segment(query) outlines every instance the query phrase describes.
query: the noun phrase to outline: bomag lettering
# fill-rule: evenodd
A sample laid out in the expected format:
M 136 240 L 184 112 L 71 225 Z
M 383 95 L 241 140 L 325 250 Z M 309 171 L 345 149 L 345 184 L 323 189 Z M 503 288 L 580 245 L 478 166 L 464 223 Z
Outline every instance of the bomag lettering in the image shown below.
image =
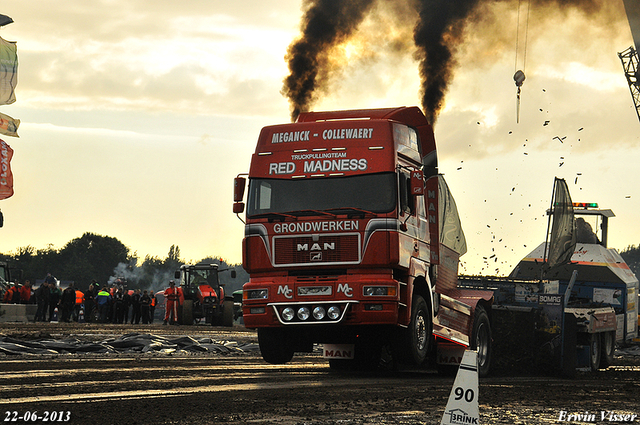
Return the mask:
M 324 140 L 343 139 L 372 139 L 373 128 L 346 128 L 344 129 L 327 129 L 323 131 L 322 136 Z
M 295 163 L 291 162 L 283 162 L 279 163 L 270 163 L 269 168 L 269 175 L 276 174 L 292 174 L 296 168 Z
M 334 160 L 312 161 L 305 161 L 304 166 L 304 173 L 331 172 L 360 171 L 365 171 L 368 167 L 367 160 L 363 158 L 361 159 L 348 159 Z
M 274 133 L 272 136 L 272 144 L 278 143 L 282 143 L 304 141 L 309 141 L 310 139 L 309 137 L 310 131 L 294 131 L 290 132 L 284 132 Z

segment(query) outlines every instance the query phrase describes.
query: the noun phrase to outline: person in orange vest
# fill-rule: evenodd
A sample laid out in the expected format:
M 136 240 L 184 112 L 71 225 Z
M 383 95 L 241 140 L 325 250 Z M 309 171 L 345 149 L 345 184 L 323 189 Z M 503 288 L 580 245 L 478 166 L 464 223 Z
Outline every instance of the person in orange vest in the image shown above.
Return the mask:
M 165 302 L 165 315 L 163 324 L 168 324 L 170 317 L 172 320 L 172 324 L 178 324 L 178 309 L 179 305 L 183 299 L 182 291 L 181 288 L 175 286 L 175 281 L 170 279 L 170 287 L 164 290 Z
M 78 289 L 77 288 L 75 292 L 76 294 L 76 298 L 74 312 L 74 321 L 78 321 L 80 314 L 80 310 L 82 309 L 85 302 L 85 296 L 83 292 Z M 85 315 L 86 317 L 86 313 L 85 311 Z
M 32 299 L 34 298 L 34 291 L 32 290 L 32 286 L 31 281 L 27 279 L 24 284 L 20 289 L 20 302 L 23 304 L 29 304 L 33 303 Z
M 18 303 L 20 299 L 20 289 L 17 284 L 15 285 L 10 287 L 5 293 L 3 299 L 3 303 L 8 303 L 6 304 L 14 303 Z
M 155 311 L 155 308 L 157 304 L 157 297 L 155 296 L 153 291 L 150 291 L 149 295 L 151 299 L 151 302 L 149 312 L 149 323 L 153 323 Z

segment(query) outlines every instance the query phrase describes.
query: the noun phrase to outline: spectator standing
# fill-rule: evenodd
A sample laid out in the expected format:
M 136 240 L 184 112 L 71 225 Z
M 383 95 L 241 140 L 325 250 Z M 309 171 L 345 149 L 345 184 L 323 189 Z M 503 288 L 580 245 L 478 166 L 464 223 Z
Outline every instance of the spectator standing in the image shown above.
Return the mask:
M 132 313 L 131 324 L 140 324 L 141 312 L 140 298 L 141 299 L 140 289 L 136 289 L 133 294 L 132 297 Z
M 144 290 L 143 294 L 140 299 L 141 315 L 142 323 L 145 324 L 149 324 L 150 322 L 149 318 L 151 299 L 147 291 L 148 290 Z
M 62 292 L 58 287 L 55 281 L 54 281 L 53 285 L 50 284 L 49 312 L 49 321 L 53 321 L 52 320 L 54 316 L 55 309 L 59 307 L 61 302 Z
M 125 324 L 129 322 L 129 314 L 131 309 L 132 301 L 132 296 L 130 292 L 130 290 L 125 290 L 124 293 L 124 320 L 123 320 Z
M 73 315 L 74 315 L 73 320 L 77 322 L 78 320 L 79 322 L 80 312 L 84 307 L 85 299 L 84 293 L 78 289 L 76 289 L 75 292 L 75 305 Z M 84 313 L 85 317 L 86 315 L 86 310 Z
M 152 290 L 149 295 L 151 299 L 150 310 L 150 319 L 149 323 L 152 324 L 154 320 L 155 310 L 157 303 L 157 298 Z
M 113 323 L 122 324 L 125 312 L 125 308 L 124 299 L 123 289 L 118 288 L 115 293 L 113 297 L 113 301 L 115 305 L 115 314 L 113 319 Z
M 55 277 L 52 276 L 51 273 L 47 273 L 47 275 L 44 279 L 44 283 L 45 281 L 51 289 L 52 283 L 53 285 L 57 285 L 57 283 Z
M 35 293 L 36 303 L 37 301 L 37 307 L 35 321 L 46 321 L 46 314 L 48 310 L 49 298 L 50 292 L 48 283 L 45 280 L 38 288 Z
M 92 322 L 97 319 L 98 315 L 96 310 L 95 299 L 97 295 L 97 282 L 93 279 L 89 286 L 89 289 L 84 293 L 85 301 L 85 316 L 87 322 Z
M 106 323 L 109 309 L 111 305 L 111 295 L 105 286 L 98 293 L 96 297 L 96 302 L 98 309 L 99 314 L 98 319 L 100 323 Z
M 177 313 L 180 300 L 180 289 L 175 287 L 175 280 L 170 280 L 170 287 L 164 290 L 165 302 L 165 315 L 163 324 L 167 324 L 171 318 L 173 324 L 178 324 L 178 315 Z
M 61 303 L 61 321 L 67 323 L 71 321 L 71 316 L 74 310 L 76 301 L 76 293 L 72 283 L 70 283 L 68 287 L 62 292 Z
M 20 299 L 20 288 L 17 282 L 16 284 L 10 287 L 5 293 L 3 299 L 3 303 L 11 304 L 15 304 L 19 303 Z
M 27 279 L 24 284 L 20 289 L 20 302 L 23 304 L 29 304 L 33 303 L 32 299 L 34 298 L 34 290 L 33 292 L 31 281 Z
M 116 317 L 116 304 L 114 298 L 116 291 L 117 287 L 113 286 L 107 290 L 109 291 L 109 295 L 111 295 L 111 297 L 109 300 L 109 311 L 107 314 L 107 321 L 110 323 L 115 323 L 113 319 Z

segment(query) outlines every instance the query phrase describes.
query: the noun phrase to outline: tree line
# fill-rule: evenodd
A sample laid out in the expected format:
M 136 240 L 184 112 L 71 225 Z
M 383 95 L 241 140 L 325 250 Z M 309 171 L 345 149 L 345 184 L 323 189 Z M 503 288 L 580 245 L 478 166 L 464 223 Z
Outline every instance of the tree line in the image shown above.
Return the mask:
M 0 254 L 0 260 L 9 263 L 10 268 L 22 270 L 22 281 L 29 279 L 32 283 L 44 279 L 48 272 L 61 281 L 73 281 L 75 286 L 81 290 L 88 289 L 90 283 L 95 279 L 101 286 L 113 282 L 117 279 L 125 280 L 128 287 L 155 290 L 167 287 L 169 280 L 174 278 L 174 274 L 185 261 L 180 258 L 180 248 L 172 244 L 165 259 L 147 255 L 143 261 L 125 245 L 116 238 L 88 232 L 70 241 L 58 250 L 51 245 L 39 250 L 30 245 L 18 248 L 15 253 Z M 237 277 L 231 280 L 230 273 L 220 273 L 220 282 L 227 285 L 226 292 L 241 289 L 243 284 L 250 278 L 240 264 L 228 264 L 223 258 L 207 257 L 196 262 L 218 263 L 221 269 L 235 269 Z
M 640 246 L 629 245 L 625 250 L 623 250 L 620 254 L 627 264 L 632 272 L 638 277 L 640 274 Z
M 73 281 L 75 286 L 82 290 L 86 289 L 94 279 L 101 285 L 111 283 L 117 279 L 125 279 L 129 288 L 156 290 L 168 286 L 168 280 L 174 278 L 174 274 L 185 261 L 180 258 L 180 248 L 172 244 L 165 259 L 147 255 L 143 261 L 125 245 L 116 238 L 87 232 L 80 237 L 69 241 L 62 249 L 57 249 L 50 245 L 42 249 L 37 249 L 31 245 L 18 248 L 15 253 L 0 254 L 0 261 L 8 261 L 10 268 L 22 270 L 22 281 L 29 279 L 32 283 L 42 279 L 49 273 L 63 281 Z M 249 280 L 249 275 L 240 264 L 228 264 L 223 258 L 207 257 L 196 262 L 218 263 L 221 269 L 236 269 L 237 278 L 231 280 L 230 273 L 220 273 L 220 282 L 227 285 L 227 292 L 241 289 L 243 284 Z M 640 277 L 640 246 L 631 245 L 619 253 L 636 275 Z

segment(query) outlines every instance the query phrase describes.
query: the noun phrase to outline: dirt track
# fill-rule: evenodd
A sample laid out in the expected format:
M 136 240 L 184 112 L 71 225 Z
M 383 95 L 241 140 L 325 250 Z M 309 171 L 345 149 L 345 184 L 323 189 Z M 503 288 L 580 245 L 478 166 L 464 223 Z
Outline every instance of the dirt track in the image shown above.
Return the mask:
M 77 424 L 214 424 L 276 423 L 281 424 L 439 424 L 453 381 L 453 377 L 443 377 L 429 370 L 376 373 L 334 373 L 319 355 L 297 356 L 286 366 L 266 365 L 257 352 L 233 354 L 164 354 L 160 353 L 101 355 L 93 354 L 76 354 L 0 357 L 0 412 L 4 421 L 36 410 L 41 417 L 46 412 L 63 412 L 63 422 Z M 595 414 L 596 421 L 570 423 L 612 423 L 600 419 L 601 410 L 640 415 L 640 361 L 636 358 L 616 358 L 617 365 L 594 374 L 580 373 L 575 380 L 541 377 L 492 377 L 480 380 L 480 406 L 481 424 L 542 424 L 557 423 L 561 412 Z M 162 335 L 207 335 L 219 340 L 256 341 L 255 333 L 239 328 L 230 329 L 198 326 L 190 327 L 146 327 L 81 325 L 13 325 L 1 324 L 0 333 L 26 339 L 48 334 L 55 338 L 70 335 L 91 339 L 131 332 L 147 332 Z M 21 420 L 12 423 L 42 423 Z

